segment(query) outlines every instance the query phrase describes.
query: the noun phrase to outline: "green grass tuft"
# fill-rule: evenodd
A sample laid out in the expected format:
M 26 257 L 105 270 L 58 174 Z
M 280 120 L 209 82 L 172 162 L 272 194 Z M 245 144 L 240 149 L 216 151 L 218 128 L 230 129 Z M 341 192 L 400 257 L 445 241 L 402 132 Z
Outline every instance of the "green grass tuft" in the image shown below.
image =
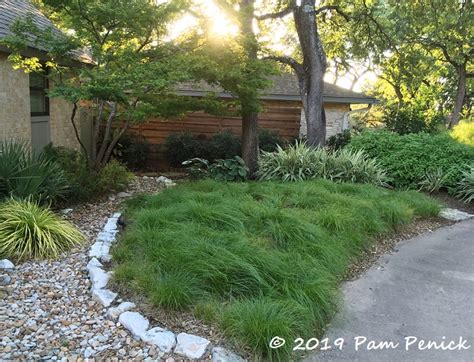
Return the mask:
M 217 325 L 238 345 L 251 349 L 256 356 L 271 359 L 287 359 L 291 344 L 276 350 L 268 347 L 271 338 L 277 335 L 292 341 L 298 337 L 318 336 L 336 311 L 338 302 L 338 284 L 351 262 L 367 249 L 376 237 L 409 222 L 415 217 L 436 215 L 440 207 L 432 199 L 415 192 L 395 192 L 368 185 L 358 185 L 319 180 L 292 183 L 262 182 L 229 184 L 208 180 L 203 180 L 168 189 L 158 195 L 143 197 L 129 202 L 127 216 L 131 224 L 113 251 L 116 262 L 115 279 L 126 287 L 143 294 L 154 304 L 164 308 L 193 311 L 196 316 Z

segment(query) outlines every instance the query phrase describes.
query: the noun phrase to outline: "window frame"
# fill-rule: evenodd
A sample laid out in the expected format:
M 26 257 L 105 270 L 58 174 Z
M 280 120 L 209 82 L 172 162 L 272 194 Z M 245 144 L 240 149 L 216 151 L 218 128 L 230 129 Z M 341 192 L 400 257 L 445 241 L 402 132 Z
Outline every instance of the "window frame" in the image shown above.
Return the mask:
M 29 84 L 29 88 L 30 106 L 31 108 L 31 91 L 38 91 L 43 93 L 44 94 L 45 106 L 45 111 L 43 112 L 32 112 L 30 108 L 30 117 L 50 116 L 50 103 L 49 98 L 47 94 L 47 92 L 49 89 L 49 80 L 47 77 L 48 72 L 46 70 L 45 72 L 45 77 L 41 73 L 41 77 L 43 77 L 44 81 L 44 87 L 32 86 L 31 83 L 31 73 L 30 75 Z

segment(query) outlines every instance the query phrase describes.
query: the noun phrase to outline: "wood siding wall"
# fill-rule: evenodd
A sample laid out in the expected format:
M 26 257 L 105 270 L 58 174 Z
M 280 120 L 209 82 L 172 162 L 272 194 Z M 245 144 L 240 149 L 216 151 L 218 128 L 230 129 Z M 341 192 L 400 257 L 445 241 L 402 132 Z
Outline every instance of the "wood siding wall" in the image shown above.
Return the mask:
M 225 130 L 229 130 L 234 134 L 240 136 L 241 132 L 241 119 L 238 117 L 222 117 L 212 116 L 203 112 L 193 112 L 180 119 L 171 119 L 165 120 L 157 118 L 150 119 L 146 122 L 131 128 L 130 133 L 141 135 L 151 144 L 151 152 L 149 156 L 149 165 L 153 167 L 166 168 L 166 161 L 163 156 L 164 145 L 169 134 L 173 133 L 186 132 L 196 135 L 203 135 L 209 138 L 214 134 Z M 288 139 L 299 137 L 301 113 L 301 102 L 295 101 L 265 101 L 264 106 L 264 110 L 259 116 L 259 127 L 269 129 L 275 131 L 282 137 Z M 349 104 L 330 104 L 325 104 L 327 115 L 329 115 L 328 111 L 335 113 L 327 118 L 328 124 L 328 131 L 332 129 L 335 115 L 340 115 L 341 119 L 343 114 L 350 109 Z
M 241 119 L 238 117 L 222 117 L 212 116 L 203 112 L 193 112 L 180 119 L 171 119 L 165 120 L 157 118 L 150 120 L 131 129 L 133 133 L 141 135 L 147 139 L 150 144 L 155 145 L 161 145 L 165 143 L 167 136 L 171 133 L 184 132 L 188 132 L 195 135 L 204 135 L 209 138 L 214 134 L 225 130 L 229 130 L 236 135 L 241 135 Z M 260 114 L 259 121 L 259 126 L 263 128 L 271 129 L 279 133 L 279 135 L 285 138 L 293 138 L 299 135 L 299 126 L 301 111 L 301 107 L 299 102 L 292 102 L 270 101 L 265 103 L 265 111 Z

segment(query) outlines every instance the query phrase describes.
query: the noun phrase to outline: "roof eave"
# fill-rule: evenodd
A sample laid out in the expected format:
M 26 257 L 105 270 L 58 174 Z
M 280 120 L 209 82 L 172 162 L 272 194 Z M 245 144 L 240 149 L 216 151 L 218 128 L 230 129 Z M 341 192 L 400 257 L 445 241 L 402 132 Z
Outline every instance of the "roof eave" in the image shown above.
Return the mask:
M 378 104 L 379 102 L 376 98 L 370 97 L 344 97 L 328 96 L 324 96 L 322 101 L 329 103 L 359 104 Z M 267 94 L 266 94 L 259 98 L 263 100 L 272 100 L 295 101 L 301 101 L 301 97 L 298 95 Z M 177 92 L 179 95 L 199 97 L 213 92 L 209 91 L 209 92 L 197 90 L 178 90 Z M 216 95 L 221 98 L 229 98 L 227 99 L 235 98 L 230 94 L 225 92 L 216 93 Z

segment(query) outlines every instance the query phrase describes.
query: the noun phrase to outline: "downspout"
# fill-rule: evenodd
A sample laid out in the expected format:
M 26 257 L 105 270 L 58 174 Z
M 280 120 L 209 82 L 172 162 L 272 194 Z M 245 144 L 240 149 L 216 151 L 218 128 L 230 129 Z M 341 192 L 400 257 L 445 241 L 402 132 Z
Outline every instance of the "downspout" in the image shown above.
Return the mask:
M 343 117 L 342 130 L 343 131 L 347 129 L 350 129 L 349 116 L 353 114 L 362 112 L 369 111 L 372 107 L 373 104 L 371 102 L 367 107 L 359 109 L 353 110 L 348 111 L 344 113 Z

